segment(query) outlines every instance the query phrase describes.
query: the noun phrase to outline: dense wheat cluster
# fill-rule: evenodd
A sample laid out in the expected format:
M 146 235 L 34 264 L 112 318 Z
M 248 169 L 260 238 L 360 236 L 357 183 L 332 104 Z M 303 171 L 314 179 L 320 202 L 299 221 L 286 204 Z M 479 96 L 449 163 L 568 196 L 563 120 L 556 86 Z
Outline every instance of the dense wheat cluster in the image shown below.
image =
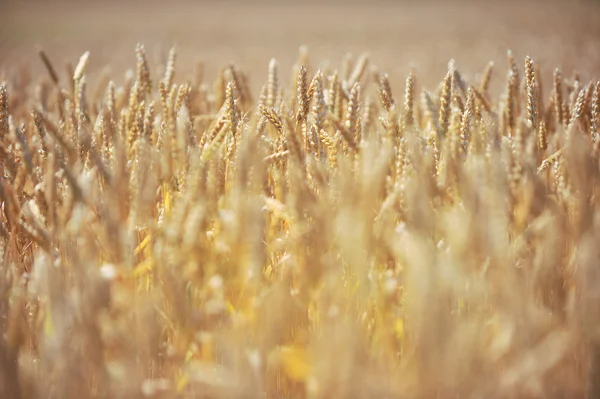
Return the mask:
M 86 82 L 86 65 L 93 54 L 85 53 L 66 78 L 60 77 L 43 48 L 38 52 L 48 74 L 32 77 L 24 69 L 0 85 L 1 236 L 0 313 L 0 391 L 5 398 L 570 398 L 599 395 L 600 370 L 600 218 L 596 212 L 600 202 L 600 81 L 583 82 L 576 73 L 555 69 L 553 87 L 542 87 L 541 66 L 529 57 L 519 60 L 509 51 L 506 65 L 490 63 L 480 75 L 466 78 L 453 60 L 438 87 L 420 87 L 418 69 L 407 75 L 404 90 L 392 88 L 387 74 L 374 66 L 366 55 L 346 58 L 343 65 L 316 64 L 303 47 L 288 82 L 274 58 L 265 69 L 266 82 L 259 93 L 251 92 L 248 76 L 235 64 L 224 65 L 214 82 L 205 80 L 201 63 L 193 76 L 178 76 L 176 47 L 157 71 L 150 68 L 143 44 L 131 52 L 138 65 L 124 77 L 101 75 L 92 87 Z M 501 95 L 490 93 L 490 80 L 504 81 Z

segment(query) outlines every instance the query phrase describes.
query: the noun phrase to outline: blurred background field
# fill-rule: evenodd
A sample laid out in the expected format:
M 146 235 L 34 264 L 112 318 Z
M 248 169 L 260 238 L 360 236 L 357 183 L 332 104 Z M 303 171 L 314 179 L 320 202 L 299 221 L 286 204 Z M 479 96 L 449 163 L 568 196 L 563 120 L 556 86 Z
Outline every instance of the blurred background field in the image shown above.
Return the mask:
M 87 75 L 92 82 L 104 66 L 110 65 L 112 72 L 121 75 L 136 60 L 132 51 L 138 41 L 145 44 L 151 65 L 162 64 L 172 44 L 178 44 L 178 71 L 184 75 L 192 69 L 196 60 L 204 60 L 207 79 L 213 80 L 218 70 L 227 62 L 234 61 L 249 74 L 255 92 L 266 77 L 268 60 L 274 56 L 288 75 L 300 45 L 307 45 L 314 61 L 328 60 L 336 66 L 347 52 L 357 55 L 368 51 L 373 63 L 389 74 L 393 86 L 400 88 L 411 67 L 419 70 L 418 79 L 427 87 L 437 83 L 445 75 L 447 62 L 453 57 L 466 78 L 480 72 L 491 59 L 500 67 L 505 68 L 507 49 L 512 49 L 518 60 L 530 54 L 541 65 L 544 82 L 549 82 L 554 67 L 560 67 L 568 77 L 575 67 L 585 81 L 600 71 L 600 52 L 596 51 L 600 34 L 600 1 L 378 1 L 372 2 L 210 1 L 20 1 L 2 0 L 0 4 L 0 68 L 20 62 L 31 62 L 34 74 L 42 70 L 34 45 L 42 44 L 63 75 L 65 59 L 75 64 L 84 51 L 91 50 Z M 499 90 L 502 80 L 495 79 L 491 90 Z

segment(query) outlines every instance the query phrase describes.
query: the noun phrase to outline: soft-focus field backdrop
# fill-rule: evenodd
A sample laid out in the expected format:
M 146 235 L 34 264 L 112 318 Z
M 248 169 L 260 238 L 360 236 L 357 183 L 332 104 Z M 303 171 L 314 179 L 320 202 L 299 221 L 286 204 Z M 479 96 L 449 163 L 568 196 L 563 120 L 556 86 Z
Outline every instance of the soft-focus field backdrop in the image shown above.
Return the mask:
M 600 69 L 600 52 L 591 50 L 600 46 L 600 1 L 412 1 L 336 2 L 167 1 L 22 1 L 0 0 L 0 68 L 16 61 L 32 61 L 34 71 L 41 71 L 42 66 L 33 47 L 40 43 L 63 74 L 65 58 L 76 64 L 83 51 L 90 50 L 91 54 L 87 75 L 92 82 L 102 68 L 107 65 L 120 76 L 135 60 L 134 48 L 137 41 L 145 44 L 151 62 L 159 63 L 174 43 L 178 44 L 178 71 L 182 73 L 192 69 L 196 60 L 205 60 L 207 77 L 212 82 L 218 68 L 232 60 L 249 72 L 255 91 L 266 77 L 268 60 L 272 57 L 278 58 L 283 73 L 290 71 L 300 45 L 306 44 L 314 61 L 329 60 L 336 66 L 347 51 L 355 55 L 368 50 L 374 64 L 390 74 L 393 86 L 402 84 L 411 66 L 417 68 L 419 81 L 430 87 L 446 74 L 448 60 L 455 58 L 463 76 L 481 72 L 489 60 L 494 60 L 499 67 L 505 68 L 507 48 L 512 49 L 518 60 L 529 54 L 542 65 L 544 82 L 548 82 L 555 67 L 560 66 L 568 77 L 576 66 L 584 81 L 596 75 Z M 495 79 L 493 90 L 505 79 Z

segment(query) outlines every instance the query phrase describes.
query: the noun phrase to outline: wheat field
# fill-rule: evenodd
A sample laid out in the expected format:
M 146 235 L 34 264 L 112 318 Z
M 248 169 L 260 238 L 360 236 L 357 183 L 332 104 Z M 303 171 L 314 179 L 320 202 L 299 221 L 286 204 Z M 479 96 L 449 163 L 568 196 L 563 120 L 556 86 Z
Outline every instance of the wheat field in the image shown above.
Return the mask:
M 277 45 L 231 60 L 232 53 L 250 51 L 252 38 L 241 39 L 241 33 L 263 29 L 238 16 L 237 28 L 204 27 L 223 48 L 197 56 L 191 37 L 169 33 L 169 16 L 160 27 L 159 8 L 147 8 L 133 26 L 156 25 L 159 33 L 137 32 L 126 21 L 139 10 L 123 4 L 121 16 L 94 4 L 89 12 L 56 5 L 8 5 L 3 24 L 0 66 L 0 332 L 0 398 L 520 398 L 595 398 L 600 396 L 600 215 L 600 77 L 600 51 L 593 45 L 599 14 L 595 5 L 563 3 L 545 14 L 551 27 L 531 24 L 529 41 L 495 33 L 470 42 L 459 33 L 441 53 L 426 43 L 446 33 L 441 29 L 407 47 L 406 55 L 391 56 L 394 39 L 373 40 L 391 30 L 377 30 L 370 13 L 406 9 L 407 21 L 423 13 L 443 21 L 444 4 L 362 6 L 347 15 L 354 25 L 363 9 L 365 44 L 347 37 L 349 51 L 329 50 L 343 45 L 337 22 L 325 28 L 318 22 L 308 35 L 285 27 L 286 6 L 272 6 L 273 29 L 284 32 Z M 498 5 L 455 4 L 456 19 L 471 20 Z M 531 5 L 508 5 L 497 18 L 511 26 Z M 110 19 L 115 38 L 93 35 Z M 180 43 L 164 48 L 160 34 L 178 36 Z M 218 21 L 223 9 L 206 5 L 204 13 Z M 561 43 L 530 39 L 551 31 Z M 200 6 L 181 3 L 176 16 Z M 303 12 L 328 20 L 308 4 Z M 87 23 L 91 31 L 79 36 L 73 33 Z M 483 18 L 463 31 L 482 27 Z M 42 23 L 50 10 L 57 19 Z M 497 34 L 497 47 L 486 47 Z

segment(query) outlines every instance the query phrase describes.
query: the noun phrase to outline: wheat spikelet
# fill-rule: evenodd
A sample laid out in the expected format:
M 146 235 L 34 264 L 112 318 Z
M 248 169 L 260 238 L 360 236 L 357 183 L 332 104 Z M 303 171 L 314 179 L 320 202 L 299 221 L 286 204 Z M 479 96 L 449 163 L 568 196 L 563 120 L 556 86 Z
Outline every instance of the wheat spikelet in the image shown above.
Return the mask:
M 348 145 L 348 147 L 358 153 L 358 147 L 355 141 L 354 134 L 354 127 L 351 131 L 348 126 L 352 127 L 352 125 L 347 123 L 343 123 L 338 119 L 332 116 L 331 121 L 333 125 L 344 140 Z
M 0 137 L 5 137 L 8 133 L 8 120 L 9 116 L 8 109 L 8 94 L 6 84 L 2 83 L 0 86 Z
M 600 130 L 600 81 L 597 81 L 594 87 L 591 102 L 590 113 L 591 111 L 591 129 L 593 141 L 596 142 L 599 140 Z
M 261 89 L 261 94 L 260 92 L 259 100 L 256 106 L 257 110 L 256 112 L 259 118 L 256 128 L 256 133 L 258 137 L 262 136 L 268 120 L 260 111 L 260 106 L 266 106 L 267 86 L 263 85 Z
M 307 71 L 306 67 L 304 65 L 299 68 L 297 79 L 297 97 L 299 106 L 296 118 L 299 123 L 305 122 L 309 111 L 310 101 L 308 92 Z
M 85 95 L 86 87 L 87 86 L 85 77 L 82 77 L 78 82 L 76 86 L 75 107 L 75 111 L 78 115 L 83 114 L 87 117 L 88 113 L 88 106 Z
M 319 133 L 323 128 L 323 126 L 327 117 L 327 106 L 325 102 L 324 90 L 322 84 L 322 76 L 319 70 L 313 80 L 314 84 L 313 89 L 313 96 L 314 100 L 311 112 L 312 118 L 312 127 L 311 125 L 312 139 L 314 142 L 314 150 L 319 158 L 322 156 L 321 142 L 319 139 Z
M 558 124 L 562 125 L 564 124 L 563 109 L 563 103 L 564 103 L 563 99 L 562 78 L 560 69 L 556 68 L 553 73 L 554 81 L 554 89 L 555 111 L 557 119 Z
M 517 106 L 516 106 L 518 94 L 518 89 L 517 76 L 511 69 L 508 74 L 507 86 L 506 101 L 506 109 L 505 109 L 507 121 L 507 133 L 511 137 L 515 128 L 515 122 L 517 111 Z
M 138 108 L 140 104 L 140 95 L 139 97 L 140 90 L 140 86 L 139 82 L 135 82 L 131 90 L 131 93 L 129 97 L 129 103 L 126 111 L 128 116 L 127 118 L 126 129 L 131 130 L 135 128 L 135 123 L 138 111 Z M 132 140 L 136 139 L 135 135 L 133 135 Z
M 317 133 L 319 133 L 319 137 L 320 139 L 327 148 L 331 151 L 332 151 L 335 146 L 335 142 L 333 138 L 328 135 L 324 130 L 322 130 Z
M 224 122 L 223 128 L 221 128 L 211 142 L 206 144 L 202 152 L 201 157 L 202 162 L 207 162 L 211 159 L 223 142 L 226 136 L 228 129 L 228 122 Z
M 439 101 L 439 115 L 438 120 L 439 136 L 444 137 L 446 136 L 448 130 L 448 126 L 450 115 L 450 102 L 452 94 L 452 83 L 453 75 L 452 71 L 449 71 L 444 79 Z
M 302 146 L 299 140 L 299 134 L 297 133 L 298 129 L 293 125 L 291 117 L 284 117 L 283 121 L 286 125 L 286 129 L 282 128 L 281 132 L 282 136 L 282 142 L 287 150 L 289 150 L 291 155 L 297 160 L 299 165 L 301 166 L 300 173 L 303 174 L 305 173 L 305 154 L 302 148 L 307 148 Z M 268 119 L 274 124 L 279 132 L 279 130 L 273 121 L 271 121 L 272 116 L 277 116 L 273 113 L 273 115 Z
M 149 143 L 153 143 L 154 131 L 155 109 L 155 105 L 152 100 L 148 106 L 145 112 L 145 116 L 143 124 L 144 137 Z
M 168 93 L 169 93 L 165 82 L 162 79 L 159 83 L 159 92 L 161 103 L 163 115 L 166 117 L 169 111 L 168 102 Z
M 174 126 L 176 120 L 177 114 L 177 107 L 183 103 L 183 99 L 179 95 L 180 91 L 184 95 L 184 91 L 180 90 L 181 88 L 180 86 L 178 89 L 177 85 L 172 85 L 170 91 L 168 92 L 166 104 L 167 104 L 167 109 L 165 113 L 165 118 L 168 124 L 169 125 Z
M 444 142 L 448 142 L 447 147 L 451 162 L 452 161 L 456 161 L 463 153 L 464 148 L 462 139 L 461 134 L 461 124 L 463 117 L 463 113 L 457 108 L 451 109 L 450 124 L 449 132 L 451 133 L 448 140 L 444 140 Z M 439 140 L 439 136 L 438 134 L 438 142 Z
M 583 115 L 585 104 L 586 92 L 586 88 L 579 90 L 577 95 L 576 100 L 573 107 L 572 106 L 572 111 L 568 125 L 569 128 L 573 126 L 577 120 Z
M 145 49 L 143 45 L 138 43 L 136 47 L 137 65 L 137 73 L 136 78 L 140 85 L 140 90 L 145 96 L 151 92 L 151 87 L 152 85 L 150 77 L 150 73 L 146 56 Z
M 102 161 L 106 164 L 110 164 L 112 152 L 111 137 L 112 139 L 112 129 L 109 116 L 108 111 L 104 111 L 106 112 L 101 113 L 98 118 L 100 126 L 101 146 L 101 157 Z
M 461 96 L 459 92 L 454 92 L 451 99 L 451 107 L 454 107 L 458 109 L 461 113 L 464 112 L 464 108 L 465 106 Z
M 415 79 L 414 74 L 412 70 L 406 80 L 405 91 L 405 95 L 404 108 L 405 106 L 404 115 L 404 120 L 405 126 L 409 127 L 414 125 L 414 115 L 413 111 L 414 93 Z
M 173 111 L 175 115 L 178 115 L 183 105 L 186 105 L 189 110 L 190 100 L 190 87 L 186 84 L 182 84 L 177 91 L 176 98 L 174 102 Z
M 73 82 L 77 82 L 82 78 L 86 68 L 89 60 L 90 53 L 91 52 L 87 51 L 80 57 L 80 59 L 72 75 L 71 75 L 73 78 Z
M 115 85 L 113 81 L 108 82 L 106 97 L 105 103 L 106 101 L 106 108 L 108 112 L 110 117 L 112 120 L 116 120 L 117 111 L 116 107 L 115 96 Z
M 544 102 L 544 88 L 540 65 L 539 63 L 534 63 L 534 71 L 536 78 L 536 82 L 537 92 L 536 92 L 538 108 L 538 125 L 540 120 L 544 118 L 544 109 L 545 111 Z
M 329 103 L 330 113 L 339 117 L 339 114 L 341 106 L 341 98 L 340 90 L 341 92 L 338 75 L 337 71 L 332 75 L 329 90 Z
M 282 159 L 286 157 L 291 152 L 288 150 L 284 150 L 286 151 L 282 151 L 276 152 L 264 158 L 263 160 L 268 163 L 271 162 L 277 162 Z
M 245 104 L 246 100 L 245 95 L 245 87 L 243 87 L 242 78 L 240 72 L 236 66 L 233 62 L 228 64 L 227 70 L 229 77 L 229 81 L 234 81 L 235 85 L 238 92 L 239 98 L 240 103 Z
M 573 112 L 577 102 L 578 96 L 581 90 L 582 90 L 581 83 L 577 76 L 576 72 L 574 72 L 575 76 L 573 84 L 568 98 L 566 100 L 565 98 L 566 112 L 563 110 L 564 116 L 568 116 L 565 121 L 565 125 L 569 125 L 568 124 L 572 117 Z
M 43 159 L 47 158 L 48 150 L 46 143 L 46 131 L 40 113 L 35 110 L 31 110 L 31 115 L 34 122 L 34 125 L 40 141 L 40 147 L 39 152 Z
M 271 59 L 269 63 L 268 72 L 267 89 L 266 104 L 265 102 L 266 107 L 271 108 L 276 107 L 276 99 L 279 88 L 278 68 L 276 59 Z
M 545 151 L 548 147 L 548 142 L 546 122 L 541 120 L 538 133 L 538 147 L 541 151 Z
M 459 92 L 463 95 L 465 95 L 467 90 L 467 86 L 458 69 L 456 65 L 456 61 L 452 58 L 448 64 L 448 69 L 452 74 L 452 87 L 451 91 L 454 91 L 455 88 L 458 88 Z
M 209 131 L 202 136 L 200 143 L 200 147 L 203 148 L 206 143 L 212 141 L 217 134 L 223 129 L 225 125 L 227 120 L 225 114 L 221 114 L 213 123 Z
M 433 156 L 433 168 L 435 176 L 438 177 L 440 174 L 441 167 L 440 160 L 439 143 L 437 139 L 437 135 L 433 129 L 431 129 L 429 134 L 427 138 L 427 145 L 428 149 L 432 152 Z
M 478 155 L 484 153 L 488 144 L 490 140 L 488 126 L 485 121 L 483 116 L 482 109 L 477 101 L 474 101 L 474 120 L 475 132 L 472 139 L 469 144 L 472 149 L 473 153 Z M 477 89 L 471 87 L 474 94 L 475 99 L 480 100 Z
M 33 172 L 33 159 L 24 135 L 23 130 L 26 130 L 24 125 L 20 127 L 15 126 L 14 131 L 15 135 L 17 138 L 19 145 L 20 156 L 24 159 L 28 174 Z
M 375 102 L 371 97 L 367 97 L 365 101 L 362 118 L 363 124 L 363 133 L 364 131 L 363 137 L 366 138 L 370 135 L 371 130 L 375 128 L 375 122 L 378 110 L 376 106 Z
M 507 53 L 507 58 L 509 66 L 509 70 L 511 70 L 515 75 L 517 82 L 521 81 L 520 80 L 519 77 L 519 73 L 517 63 L 513 53 L 512 50 L 508 50 Z
M 592 114 L 593 100 L 594 82 L 592 81 L 586 85 L 584 97 L 583 102 L 583 113 L 582 118 L 584 131 L 588 134 L 590 138 L 593 138 L 592 121 Z
M 544 171 L 555 164 L 560 158 L 562 155 L 564 151 L 564 149 L 560 149 L 542 161 L 542 162 L 538 168 L 538 173 L 540 173 Z
M 467 96 L 467 101 L 464 112 L 462 115 L 460 126 L 460 135 L 462 142 L 463 149 L 464 147 L 465 149 L 468 145 L 470 135 L 469 134 L 469 125 L 470 121 L 473 117 L 475 104 L 474 105 L 475 97 L 474 92 L 472 88 L 469 88 Z
M 308 88 L 307 96 L 309 104 L 309 106 L 314 97 L 316 88 L 317 80 L 321 81 L 319 82 L 322 88 L 323 84 L 322 83 L 322 71 L 319 69 L 317 72 L 313 77 Z
M 55 85 L 58 85 L 59 81 L 58 75 L 57 75 L 55 70 L 50 60 L 44 50 L 40 45 L 37 49 L 38 53 L 38 54 L 42 61 L 51 78 L 51 79 Z
M 121 140 L 126 144 L 129 137 L 129 134 L 127 125 L 128 117 L 128 113 L 124 108 L 121 112 L 119 119 L 118 128 L 118 133 Z
M 430 121 L 439 133 L 437 114 L 437 110 L 429 92 L 425 90 L 421 94 L 421 107 L 424 109 L 423 114 L 424 117 L 422 121 L 422 125 L 426 125 Z
M 238 112 L 236 108 L 236 100 L 235 98 L 237 90 L 236 86 L 235 81 L 231 81 L 227 84 L 226 95 L 226 109 L 225 111 L 227 120 L 231 128 L 232 133 L 234 136 L 237 134 L 238 120 Z
M 385 110 L 389 112 L 392 107 L 394 107 L 394 101 L 388 76 L 387 74 L 382 74 L 380 78 L 379 85 L 379 94 L 380 100 Z
M 480 91 L 475 88 L 471 87 L 472 90 L 475 96 L 479 103 L 483 108 L 483 110 L 489 114 L 493 114 L 492 108 L 490 103 Z
M 54 123 L 45 113 L 38 109 L 36 110 L 41 117 L 43 123 L 47 130 L 58 143 L 63 150 L 70 156 L 74 155 L 76 150 L 73 146 L 71 141 L 67 140 L 64 134 L 64 130 L 54 124 Z
M 283 126 L 281 120 L 281 118 L 275 113 L 273 109 L 267 108 L 269 107 L 265 105 L 261 105 L 259 108 L 261 113 L 276 129 L 280 135 L 283 135 Z
M 354 137 L 356 132 L 356 127 L 358 119 L 358 111 L 360 91 L 360 87 L 357 82 L 352 88 L 346 112 L 344 125 L 346 129 L 345 130 L 350 137 Z
M 369 61 L 369 56 L 366 54 L 362 54 L 358 60 L 353 70 L 351 75 L 347 78 L 348 89 L 352 89 L 356 83 L 360 83 L 367 69 Z
M 487 97 L 494 66 L 494 62 L 490 61 L 486 66 L 483 73 L 479 87 L 479 90 L 484 97 Z
M 215 108 L 220 109 L 225 102 L 226 98 L 226 87 L 227 81 L 226 76 L 227 68 L 223 67 L 220 71 L 214 83 L 213 88 L 215 99 Z
M 509 75 L 511 71 L 514 76 L 514 94 L 515 96 L 513 100 L 514 102 L 514 111 L 515 115 L 521 115 L 520 91 L 521 93 L 521 78 L 519 72 L 518 66 L 514 55 L 511 50 L 507 50 L 507 57 L 509 65 Z M 516 128 L 516 125 L 513 125 L 512 128 Z
M 535 73 L 534 64 L 531 58 L 528 55 L 525 60 L 526 89 L 527 91 L 527 118 L 532 127 L 536 130 L 537 128 L 538 118 L 537 81 Z
M 176 47 L 175 46 L 170 49 L 168 56 L 168 59 L 164 74 L 162 81 L 166 89 L 169 90 L 173 84 L 175 72 L 175 65 L 177 57 Z

